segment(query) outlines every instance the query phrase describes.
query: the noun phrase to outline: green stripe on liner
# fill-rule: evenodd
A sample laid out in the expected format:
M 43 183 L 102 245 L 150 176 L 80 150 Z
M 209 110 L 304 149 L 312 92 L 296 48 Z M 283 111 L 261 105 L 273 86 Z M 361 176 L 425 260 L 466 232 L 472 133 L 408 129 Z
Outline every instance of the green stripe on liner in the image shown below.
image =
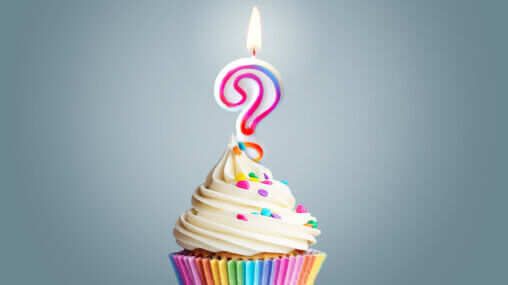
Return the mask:
M 231 260 L 227 262 L 228 274 L 229 281 L 229 285 L 237 285 L 236 268 L 236 261 Z
M 244 266 L 245 262 L 241 261 L 238 261 L 237 264 L 237 279 L 238 285 L 244 285 Z

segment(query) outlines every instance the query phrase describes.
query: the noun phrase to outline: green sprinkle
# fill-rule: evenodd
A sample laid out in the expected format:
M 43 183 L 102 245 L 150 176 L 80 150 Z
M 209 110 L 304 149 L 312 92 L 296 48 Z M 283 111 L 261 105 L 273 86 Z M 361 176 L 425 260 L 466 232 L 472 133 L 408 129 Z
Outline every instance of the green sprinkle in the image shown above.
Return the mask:
M 314 227 L 312 228 L 317 228 L 317 222 L 313 220 L 310 220 L 306 223 L 308 224 L 310 224 Z
M 258 177 L 255 173 L 251 172 L 249 173 L 249 177 L 258 178 Z

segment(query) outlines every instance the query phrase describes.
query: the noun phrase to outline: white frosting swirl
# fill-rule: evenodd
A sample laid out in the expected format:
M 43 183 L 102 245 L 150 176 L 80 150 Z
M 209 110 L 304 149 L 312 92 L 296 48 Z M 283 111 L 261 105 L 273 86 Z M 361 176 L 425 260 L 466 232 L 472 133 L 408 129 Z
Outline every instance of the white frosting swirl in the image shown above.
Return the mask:
M 287 253 L 295 249 L 307 250 L 309 245 L 316 243 L 315 237 L 320 234 L 320 230 L 303 225 L 310 220 L 317 220 L 308 213 L 296 213 L 293 209 L 295 205 L 295 200 L 288 186 L 274 179 L 270 170 L 253 161 L 243 152 L 238 156 L 233 149 L 238 144 L 233 138 L 222 158 L 207 177 L 206 182 L 196 189 L 192 198 L 192 209 L 182 214 L 177 221 L 174 231 L 177 243 L 184 248 L 190 250 L 200 248 L 213 252 L 218 252 L 222 251 L 249 256 L 264 252 L 277 253 Z M 261 182 L 249 181 L 249 189 L 244 189 L 237 187 L 235 177 L 241 173 L 247 175 L 252 172 L 257 175 Z M 280 217 L 279 219 L 258 214 L 263 208 L 267 208 Z M 259 193 L 260 188 L 266 190 L 268 195 L 264 196 Z M 238 214 L 243 215 L 248 221 L 236 218 Z M 272 184 L 261 183 L 267 180 Z M 265 173 L 269 178 L 265 180 Z

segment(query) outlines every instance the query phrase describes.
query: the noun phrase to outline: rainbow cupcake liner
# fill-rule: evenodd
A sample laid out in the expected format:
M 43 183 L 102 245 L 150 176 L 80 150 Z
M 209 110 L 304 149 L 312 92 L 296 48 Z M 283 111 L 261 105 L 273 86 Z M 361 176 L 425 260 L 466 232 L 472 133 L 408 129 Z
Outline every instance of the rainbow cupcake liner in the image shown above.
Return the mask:
M 185 251 L 178 252 L 170 254 L 169 257 L 175 271 L 179 284 L 184 285 L 295 285 L 304 285 L 313 284 L 320 269 L 326 257 L 325 253 L 312 249 L 303 255 L 273 259 L 250 261 L 239 261 L 220 259 L 216 259 L 197 257 L 187 255 Z

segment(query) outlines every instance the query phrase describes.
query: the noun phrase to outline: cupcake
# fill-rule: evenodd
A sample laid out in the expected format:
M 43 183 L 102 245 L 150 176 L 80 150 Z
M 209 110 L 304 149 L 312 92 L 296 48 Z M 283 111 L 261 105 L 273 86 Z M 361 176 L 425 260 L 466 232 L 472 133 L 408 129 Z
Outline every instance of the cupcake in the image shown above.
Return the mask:
M 321 233 L 317 226 L 316 218 L 311 215 L 303 205 L 297 205 L 287 182 L 276 180 L 269 169 L 255 162 L 246 155 L 244 145 L 232 138 L 221 159 L 208 175 L 205 182 L 196 189 L 192 197 L 192 208 L 181 215 L 176 222 L 174 230 L 176 241 L 184 250 L 169 255 L 180 284 L 313 284 L 317 274 L 326 256 L 323 252 L 308 248 L 316 242 L 316 237 Z

